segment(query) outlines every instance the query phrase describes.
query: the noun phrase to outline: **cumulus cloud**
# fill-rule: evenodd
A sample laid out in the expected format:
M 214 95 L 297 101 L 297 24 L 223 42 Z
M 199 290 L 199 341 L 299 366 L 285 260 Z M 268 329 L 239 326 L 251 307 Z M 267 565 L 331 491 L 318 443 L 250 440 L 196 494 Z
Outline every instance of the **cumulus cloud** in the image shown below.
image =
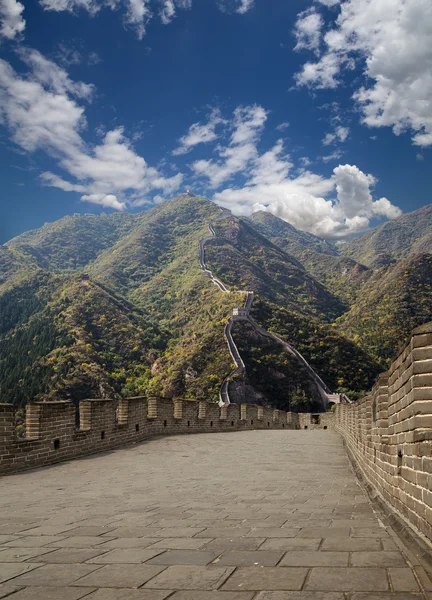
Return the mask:
M 340 3 L 340 11 L 329 25 L 323 39 L 325 50 L 319 60 L 307 62 L 296 76 L 297 84 L 315 88 L 336 88 L 343 80 L 344 75 L 355 67 L 362 69 L 367 83 L 356 90 L 353 97 L 361 111 L 363 123 L 371 127 L 391 127 L 396 135 L 409 130 L 413 132 L 413 144 L 423 147 L 432 145 L 432 43 L 432 4 L 429 0 L 346 0 Z M 328 1 L 320 2 L 329 5 Z
M 328 239 L 341 240 L 367 230 L 373 217 L 395 218 L 401 214 L 400 209 L 394 206 L 385 198 L 373 201 L 371 190 L 376 181 L 374 177 L 363 173 L 358 167 L 351 165 L 341 165 L 335 168 L 332 177 L 325 178 L 307 171 L 296 177 L 290 179 L 287 175 L 289 167 L 284 171 L 278 163 L 277 152 L 274 157 L 275 172 L 267 162 L 264 170 L 258 166 L 258 172 L 241 188 L 228 188 L 214 195 L 214 201 L 241 214 L 247 215 L 259 210 L 267 211 L 287 221 L 299 229 L 310 232 Z
M 144 158 L 136 153 L 121 127 L 107 132 L 100 144 L 91 147 L 82 136 L 87 124 L 83 107 L 78 104 L 76 98 L 81 98 L 85 84 L 71 82 L 66 73 L 39 55 L 33 55 L 34 60 L 28 59 L 32 51 L 26 51 L 24 57 L 31 70 L 26 76 L 20 76 L 6 61 L 0 60 L 0 118 L 10 130 L 13 141 L 25 151 L 32 152 L 39 150 L 44 151 L 57 161 L 58 166 L 66 176 L 48 172 L 41 174 L 43 184 L 82 194 L 82 200 L 121 210 L 157 190 L 170 194 L 177 190 L 182 180 L 182 174 L 167 178 L 155 168 L 148 165 Z
M 0 0 L 0 38 L 4 38 L 8 40 L 13 40 L 23 32 L 25 28 L 26 22 L 23 17 L 22 14 L 24 10 L 24 5 L 16 0 Z
M 208 119 L 207 123 L 203 124 L 199 123 L 194 123 L 189 129 L 188 133 L 179 139 L 180 145 L 171 153 L 174 155 L 182 155 L 188 153 L 196 146 L 200 144 L 212 142 L 218 138 L 216 131 L 217 126 L 226 123 L 222 118 L 219 109 L 213 109 Z
M 331 7 L 339 4 L 341 0 L 316 0 L 320 3 L 328 7 Z
M 211 188 L 216 188 L 237 173 L 242 171 L 254 160 L 258 158 L 256 144 L 263 129 L 267 118 L 267 112 L 263 107 L 256 105 L 245 107 L 238 107 L 234 112 L 232 123 L 232 132 L 229 144 L 224 147 L 220 145 L 217 149 L 219 160 L 199 160 L 192 163 L 192 168 L 196 175 L 206 178 Z
M 297 42 L 295 49 L 297 51 L 305 49 L 314 51 L 318 53 L 321 39 L 321 31 L 324 24 L 324 21 L 320 13 L 315 10 L 315 8 L 311 8 L 299 14 L 295 25 L 294 32 Z
M 226 122 L 226 130 L 232 132 L 224 144 L 219 140 L 214 150 L 218 155 L 217 159 L 193 161 L 191 167 L 197 179 L 215 190 L 213 197 L 214 201 L 240 215 L 248 215 L 259 210 L 269 211 L 301 229 L 331 239 L 342 240 L 367 230 L 372 218 L 395 218 L 402 212 L 386 198 L 374 199 L 372 193 L 377 180 L 372 175 L 362 172 L 356 165 L 338 165 L 329 178 L 308 170 L 312 162 L 306 157 L 300 158 L 301 168 L 297 168 L 285 148 L 283 140 L 279 139 L 270 149 L 260 152 L 259 148 L 267 117 L 267 111 L 262 106 L 254 105 L 236 108 L 230 121 Z M 345 140 L 350 131 L 342 126 L 335 129 L 340 140 Z M 334 160 L 341 155 L 332 155 Z M 227 184 L 232 179 L 235 183 Z

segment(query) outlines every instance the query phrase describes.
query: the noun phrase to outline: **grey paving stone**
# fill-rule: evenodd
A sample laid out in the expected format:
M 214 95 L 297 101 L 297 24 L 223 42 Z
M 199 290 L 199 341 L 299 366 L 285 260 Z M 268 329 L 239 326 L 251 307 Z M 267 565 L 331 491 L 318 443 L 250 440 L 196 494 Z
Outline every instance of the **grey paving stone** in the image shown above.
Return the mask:
M 350 533 L 350 528 L 332 528 L 310 527 L 305 527 L 298 532 L 297 537 L 308 538 L 348 538 Z
M 381 552 L 353 552 L 351 556 L 351 566 L 356 567 L 406 567 L 406 562 L 400 552 L 387 552 L 383 551 Z
M 218 538 L 206 544 L 203 549 L 220 553 L 231 550 L 254 551 L 258 549 L 265 540 L 265 538 L 236 538 L 232 539 L 228 538 Z
M 0 584 L 12 580 L 18 576 L 36 569 L 43 565 L 40 563 L 27 564 L 21 563 L 0 563 Z M 13 585 L 18 587 L 22 584 L 18 584 L 15 579 Z
M 376 538 L 388 538 L 389 534 L 385 528 L 377 527 L 370 528 L 358 527 L 353 527 L 351 531 L 352 537 L 358 537 L 363 538 L 367 537 Z
M 20 587 L 14 586 L 6 583 L 2 584 L 0 582 L 0 599 L 2 599 L 21 589 Z
M 321 547 L 321 551 L 332 551 L 355 552 L 377 552 L 382 551 L 381 544 L 379 539 L 365 538 L 335 538 L 333 539 L 324 539 Z
M 323 591 L 385 591 L 389 590 L 387 575 L 385 569 L 375 568 L 345 568 L 323 567 L 313 567 L 305 587 L 306 590 Z
M 179 550 L 196 550 L 202 548 L 213 540 L 209 538 L 203 538 L 199 539 L 195 538 L 166 538 L 156 542 L 151 545 L 151 549 L 152 548 Z
M 76 549 L 78 548 L 55 549 L 51 548 L 51 553 L 38 557 L 38 562 L 62 564 L 77 564 L 86 562 L 104 553 L 102 550 L 92 549 Z
M 86 595 L 86 600 L 165 600 L 173 591 L 157 591 L 143 590 L 102 588 L 87 596 Z
M 139 587 L 163 571 L 163 567 L 150 565 L 134 564 L 112 564 L 106 565 L 101 568 L 96 565 L 90 565 L 94 568 L 98 568 L 98 570 L 83 577 L 74 583 L 73 585 L 89 587 L 135 588 Z
M 124 526 L 118 527 L 102 535 L 114 536 L 117 538 L 155 538 L 159 539 L 161 537 L 158 532 L 161 530 L 161 527 L 139 527 Z M 179 523 L 177 520 L 177 527 Z
M 204 528 L 183 527 L 179 527 L 175 528 L 174 527 L 170 528 L 164 528 L 160 529 L 154 537 L 162 538 L 191 538 L 198 534 L 202 532 Z M 214 537 L 210 535 L 207 535 L 203 537 Z
M 227 568 L 211 566 L 169 566 L 166 570 L 154 578 L 145 585 L 145 588 L 164 589 L 173 589 L 182 590 L 186 589 L 193 590 L 213 590 L 218 589 L 225 580 L 235 570 L 232 568 Z M 147 568 L 157 568 L 156 566 L 152 567 Z
M 304 568 L 278 567 L 239 567 L 222 587 L 222 590 L 239 590 L 237 589 L 258 591 L 267 590 L 300 590 L 304 583 L 308 570 Z
M 260 550 L 270 550 L 301 551 L 317 551 L 322 539 L 304 538 L 274 538 L 266 540 L 260 547 Z
M 245 535 L 245 537 L 253 537 L 276 538 L 293 538 L 297 536 L 301 530 L 297 528 L 273 528 L 261 527 L 259 528 L 255 528 Z M 314 537 L 319 537 L 318 535 Z
M 298 592 L 295 591 L 291 592 L 262 592 L 258 594 L 254 600 L 344 600 L 344 593 L 334 592 Z
M 76 536 L 64 538 L 60 541 L 56 541 L 47 545 L 47 547 L 66 548 L 77 548 L 81 549 L 92 548 L 100 546 L 105 543 L 109 541 L 109 538 L 88 536 Z
M 79 600 L 85 597 L 87 598 L 89 593 L 93 591 L 93 588 L 54 587 L 35 587 L 31 586 L 24 589 L 13 595 L 13 600 Z
M 71 565 L 55 564 L 46 564 L 34 570 L 19 576 L 14 580 L 14 584 L 25 586 L 46 586 L 50 587 L 63 586 L 68 586 L 75 582 L 80 578 L 90 573 L 99 567 L 95 565 L 75 564 Z M 27 566 L 34 566 L 33 564 Z
M 326 552 L 295 551 L 286 553 L 279 566 L 302 566 L 309 567 L 328 566 L 339 567 L 348 566 L 349 552 Z
M 10 535 L 0 535 L 0 545 L 4 544 L 10 541 L 12 541 L 19 538 L 18 536 Z
M 96 537 L 101 535 L 108 534 L 117 528 L 115 525 L 105 526 L 95 526 L 79 527 L 71 529 L 67 533 L 68 536 L 87 536 Z M 113 532 L 111 535 L 116 536 Z
M 26 536 L 6 543 L 6 546 L 19 548 L 20 547 L 26 547 L 30 548 L 43 547 L 63 540 L 65 536 Z
M 394 591 L 401 592 L 419 591 L 419 587 L 417 582 L 411 569 L 409 568 L 390 568 L 388 569 L 392 586 Z
M 284 552 L 272 551 L 244 551 L 232 550 L 224 553 L 214 561 L 214 564 L 226 566 L 276 566 L 282 557 Z
M 39 536 L 56 536 L 68 531 L 74 528 L 74 525 L 43 525 L 26 530 L 25 533 L 26 536 L 34 535 Z
M 90 564 L 138 564 L 143 563 L 163 552 L 164 550 L 147 548 L 143 549 L 139 548 L 129 548 L 127 549 L 113 549 L 87 561 Z
M 246 592 L 208 592 L 202 591 L 198 592 L 188 591 L 181 591 L 175 593 L 171 598 L 174 600 L 252 600 L 254 593 Z
M 100 543 L 95 546 L 99 549 L 103 550 L 116 549 L 125 549 L 132 548 L 143 549 L 152 546 L 156 543 L 160 541 L 159 538 L 117 538 L 109 541 Z M 102 541 L 102 538 L 96 538 L 101 541 Z
M 403 592 L 405 593 L 381 593 L 377 594 L 373 593 L 355 593 L 351 596 L 351 600 L 424 600 L 423 594 L 409 593 Z
M 164 552 L 159 550 L 159 555 L 147 561 L 147 564 L 164 565 L 206 565 L 212 562 L 212 560 L 218 555 L 214 552 L 195 550 L 169 550 Z
M 54 551 L 54 548 L 5 548 L 0 550 L 0 563 L 6 563 L 10 562 L 15 563 L 23 562 L 30 559 L 41 556 Z M 46 562 L 42 560 L 38 562 Z
M 199 533 L 194 537 L 199 538 L 227 538 L 232 539 L 242 537 L 252 530 L 250 528 L 234 527 L 222 527 L 220 528 L 211 528 L 205 529 Z M 268 537 L 263 533 L 260 535 L 253 536 L 263 538 Z M 168 537 L 176 537 L 174 536 L 167 536 Z

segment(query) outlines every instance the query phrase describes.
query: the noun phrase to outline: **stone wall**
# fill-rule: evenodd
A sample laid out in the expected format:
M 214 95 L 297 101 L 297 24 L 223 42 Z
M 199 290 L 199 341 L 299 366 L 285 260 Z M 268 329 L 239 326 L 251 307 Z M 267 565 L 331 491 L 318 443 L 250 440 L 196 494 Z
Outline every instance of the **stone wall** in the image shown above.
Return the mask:
M 318 429 L 322 430 L 327 429 L 335 429 L 335 415 L 332 411 L 327 413 L 298 413 L 299 425 L 299 429 L 309 429 L 313 430 Z
M 16 438 L 14 407 L 9 404 L 0 404 L 0 474 L 10 473 L 29 468 L 47 465 L 81 456 L 114 448 L 121 445 L 141 441 L 153 436 L 185 433 L 205 433 L 254 429 L 298 429 L 298 415 L 252 405 L 229 405 L 221 408 L 216 404 L 202 401 L 176 400 L 137 397 L 119 400 L 118 408 L 114 400 L 86 400 L 81 402 L 79 408 L 79 428 L 76 427 L 76 413 L 74 403 L 67 402 L 29 403 L 26 409 L 26 439 Z
M 352 405 L 341 404 L 336 406 L 336 428 L 344 437 L 349 451 L 368 482 L 373 486 L 374 490 L 406 520 L 427 538 L 432 541 L 432 322 L 414 330 L 411 341 L 391 366 L 388 372 L 380 376 L 372 392 L 360 401 Z

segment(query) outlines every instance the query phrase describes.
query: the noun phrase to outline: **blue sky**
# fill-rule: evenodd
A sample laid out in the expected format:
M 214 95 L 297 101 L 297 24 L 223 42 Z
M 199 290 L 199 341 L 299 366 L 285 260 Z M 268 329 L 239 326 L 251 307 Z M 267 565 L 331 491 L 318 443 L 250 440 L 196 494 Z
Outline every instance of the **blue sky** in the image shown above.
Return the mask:
M 334 240 L 343 240 L 378 223 L 430 203 L 430 149 L 432 142 L 432 7 L 427 0 L 274 0 L 118 0 L 110 3 L 99 0 L 42 0 L 24 5 L 16 0 L 0 0 L 0 137 L 1 191 L 0 244 L 16 235 L 68 214 L 144 210 L 189 188 L 241 214 L 266 209 L 300 228 Z

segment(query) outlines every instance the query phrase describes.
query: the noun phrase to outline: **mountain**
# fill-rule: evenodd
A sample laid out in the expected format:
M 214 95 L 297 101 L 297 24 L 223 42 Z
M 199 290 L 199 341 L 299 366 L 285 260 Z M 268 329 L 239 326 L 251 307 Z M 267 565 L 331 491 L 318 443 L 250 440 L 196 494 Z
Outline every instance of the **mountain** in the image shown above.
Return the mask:
M 185 194 L 139 214 L 73 215 L 17 237 L 0 248 L 0 399 L 22 406 L 30 400 L 71 399 L 76 402 L 85 397 L 115 397 L 148 394 L 218 401 L 221 382 L 234 369 L 223 331 L 233 308 L 243 305 L 245 298 L 241 291 L 252 290 L 256 293 L 251 312 L 256 322 L 293 344 L 330 387 L 356 394 L 368 389 L 412 326 L 430 320 L 430 255 L 423 252 L 378 268 L 371 268 L 346 255 L 346 247 L 335 246 L 310 234 L 300 232 L 271 214 L 258 213 L 249 219 L 238 218 L 204 198 Z M 296 361 L 276 344 L 252 331 L 246 322 L 238 322 L 232 332 L 246 364 L 246 377 L 233 377 L 233 394 L 240 401 L 245 389 L 251 397 L 273 406 L 314 407 L 314 387 Z M 200 241 L 210 237 L 209 225 L 212 221 L 215 235 L 205 246 L 205 264 L 232 292 L 224 295 L 202 272 L 199 259 Z M 374 322 L 374 316 L 379 314 L 379 328 Z M 380 343 L 380 331 L 388 337 Z
M 432 252 L 432 204 L 387 222 L 373 230 L 340 246 L 341 253 L 369 267 L 374 268 L 384 266 L 412 255 Z

